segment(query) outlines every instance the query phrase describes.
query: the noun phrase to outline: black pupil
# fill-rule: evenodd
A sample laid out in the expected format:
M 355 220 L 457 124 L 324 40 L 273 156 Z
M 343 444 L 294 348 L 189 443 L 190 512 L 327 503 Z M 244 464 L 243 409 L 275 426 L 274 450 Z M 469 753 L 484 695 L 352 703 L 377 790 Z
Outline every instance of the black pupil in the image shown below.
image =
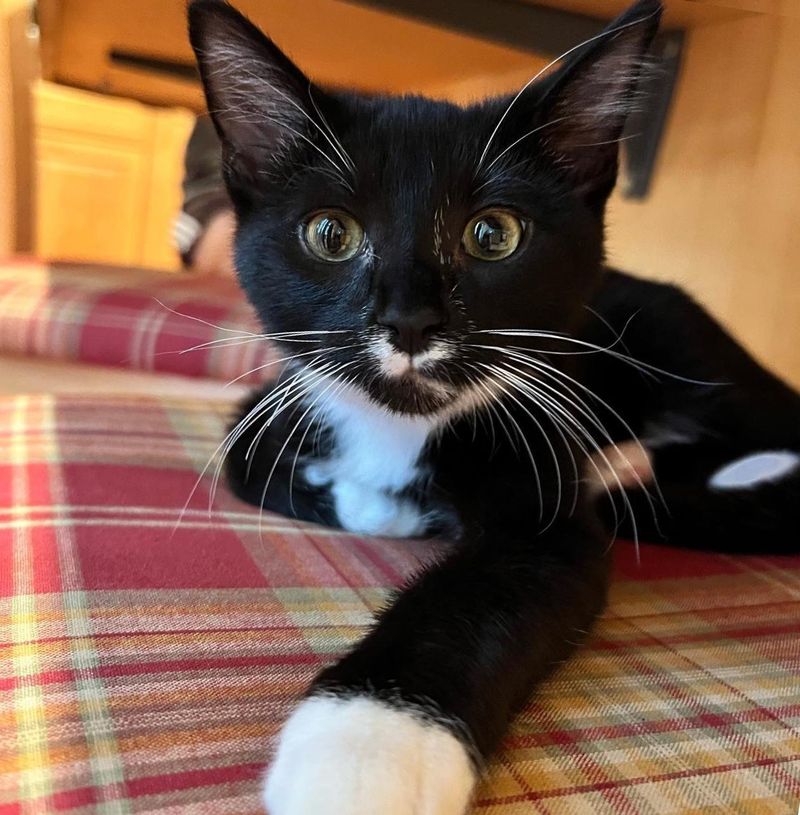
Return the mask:
M 347 241 L 347 231 L 343 224 L 336 218 L 326 217 L 319 221 L 316 227 L 316 234 L 319 245 L 330 255 L 335 255 L 341 252 L 345 248 Z
M 474 236 L 477 244 L 483 252 L 488 253 L 503 251 L 507 249 L 509 241 L 509 234 L 498 219 L 492 218 L 485 218 L 480 220 L 475 224 L 474 231 Z

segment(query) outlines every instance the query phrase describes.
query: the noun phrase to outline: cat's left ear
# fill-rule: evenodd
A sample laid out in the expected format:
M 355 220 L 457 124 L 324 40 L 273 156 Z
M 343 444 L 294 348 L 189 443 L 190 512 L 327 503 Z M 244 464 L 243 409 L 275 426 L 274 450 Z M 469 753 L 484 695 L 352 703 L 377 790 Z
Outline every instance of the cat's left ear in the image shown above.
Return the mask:
M 197 59 L 210 113 L 223 145 L 226 182 L 235 188 L 257 183 L 259 172 L 286 159 L 295 147 L 315 139 L 311 81 L 254 24 L 223 0 L 193 0 L 188 8 L 190 40 Z
M 579 192 L 603 200 L 610 192 L 616 180 L 619 142 L 627 116 L 635 109 L 638 99 L 637 86 L 649 47 L 658 28 L 662 10 L 660 0 L 639 0 L 598 35 L 578 48 L 566 65 L 545 81 L 546 90 L 539 102 L 539 111 L 544 121 L 539 132 L 541 144 L 554 154 L 559 164 L 567 169 Z

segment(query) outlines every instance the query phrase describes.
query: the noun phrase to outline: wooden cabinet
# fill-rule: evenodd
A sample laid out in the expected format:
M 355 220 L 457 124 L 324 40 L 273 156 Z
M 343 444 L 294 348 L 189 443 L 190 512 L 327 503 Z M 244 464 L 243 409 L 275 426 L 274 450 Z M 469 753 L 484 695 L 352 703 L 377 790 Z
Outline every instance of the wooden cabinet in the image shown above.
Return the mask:
M 180 206 L 184 148 L 193 122 L 193 114 L 181 109 L 157 108 L 39 81 L 34 88 L 34 128 L 37 189 L 36 244 L 40 257 L 139 265 L 156 268 L 178 269 L 178 260 L 170 239 L 170 224 Z

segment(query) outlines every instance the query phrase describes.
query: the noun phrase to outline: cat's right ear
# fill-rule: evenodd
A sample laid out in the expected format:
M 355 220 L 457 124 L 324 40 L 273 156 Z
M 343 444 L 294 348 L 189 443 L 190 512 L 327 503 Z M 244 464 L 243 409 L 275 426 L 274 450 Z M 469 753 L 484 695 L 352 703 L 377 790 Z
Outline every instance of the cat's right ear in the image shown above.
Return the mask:
M 190 41 L 196 56 L 206 96 L 208 109 L 223 145 L 226 180 L 232 185 L 256 183 L 259 173 L 286 158 L 300 141 L 309 138 L 310 112 L 312 85 L 303 73 L 249 20 L 226 2 L 219 0 L 193 0 L 188 9 Z

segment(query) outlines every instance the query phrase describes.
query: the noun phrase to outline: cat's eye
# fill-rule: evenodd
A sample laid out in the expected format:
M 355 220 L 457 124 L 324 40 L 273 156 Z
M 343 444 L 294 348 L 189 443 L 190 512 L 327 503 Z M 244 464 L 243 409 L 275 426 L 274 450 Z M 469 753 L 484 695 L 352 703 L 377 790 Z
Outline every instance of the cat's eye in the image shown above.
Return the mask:
M 364 242 L 364 233 L 362 228 L 354 218 L 345 212 L 337 210 L 318 212 L 308 221 L 305 227 L 305 241 L 312 253 L 322 260 L 333 262 L 340 262 L 352 259 L 362 249 Z
M 468 223 L 463 233 L 462 244 L 466 252 L 477 259 L 489 261 L 501 260 L 511 255 L 518 247 L 524 233 L 524 223 L 510 211 L 499 209 L 490 209 L 477 214 Z

